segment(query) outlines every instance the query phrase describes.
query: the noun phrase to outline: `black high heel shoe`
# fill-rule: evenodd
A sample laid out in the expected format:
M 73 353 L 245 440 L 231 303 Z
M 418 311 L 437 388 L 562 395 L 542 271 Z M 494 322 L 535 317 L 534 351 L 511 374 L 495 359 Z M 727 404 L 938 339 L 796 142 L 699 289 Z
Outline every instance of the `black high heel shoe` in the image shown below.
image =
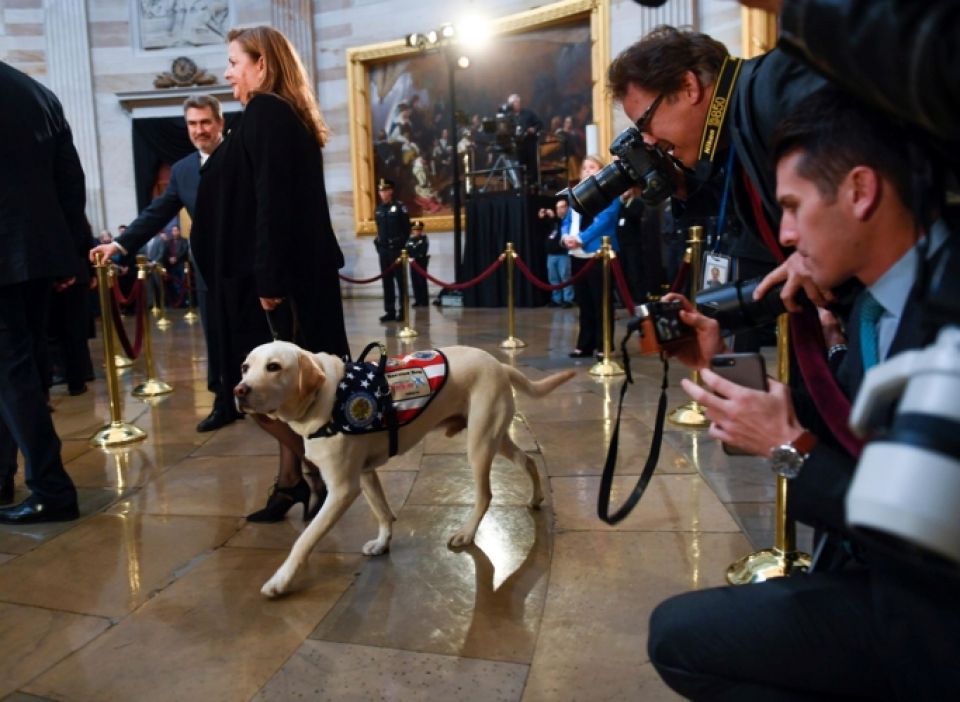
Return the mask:
M 304 521 L 309 521 L 316 517 L 323 505 L 327 497 L 328 493 L 325 485 L 317 494 L 317 500 L 313 508 L 305 511 Z
M 294 505 L 302 503 L 304 520 L 308 519 L 308 511 L 311 491 L 305 479 L 302 477 L 294 486 L 287 488 L 279 487 L 276 480 L 269 493 L 266 506 L 262 509 L 246 516 L 246 521 L 260 523 L 274 523 L 283 520 L 286 514 Z

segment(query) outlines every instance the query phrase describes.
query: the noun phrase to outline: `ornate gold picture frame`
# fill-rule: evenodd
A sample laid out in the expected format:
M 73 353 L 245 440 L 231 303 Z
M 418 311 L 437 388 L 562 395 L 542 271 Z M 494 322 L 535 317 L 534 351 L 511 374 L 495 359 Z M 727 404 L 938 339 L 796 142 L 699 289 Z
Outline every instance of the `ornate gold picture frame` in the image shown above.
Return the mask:
M 354 213 L 357 235 L 376 235 L 374 212 L 377 202 L 375 175 L 375 131 L 372 106 L 371 71 L 389 69 L 390 64 L 417 58 L 421 53 L 416 47 L 408 47 L 404 38 L 391 42 L 354 48 L 347 51 L 351 161 L 353 172 Z M 604 91 L 604 73 L 610 61 L 609 34 L 609 0 L 567 0 L 558 3 L 494 20 L 490 24 L 490 37 L 485 51 L 495 51 L 498 39 L 536 32 L 581 21 L 589 25 L 591 101 L 593 123 L 597 124 L 599 144 L 604 148 L 612 139 L 612 103 Z M 426 210 L 418 218 L 423 220 L 429 232 L 451 231 L 453 227 L 453 217 L 449 215 L 430 216 Z M 550 115 L 541 115 L 546 129 Z M 442 124 L 450 124 L 447 113 Z

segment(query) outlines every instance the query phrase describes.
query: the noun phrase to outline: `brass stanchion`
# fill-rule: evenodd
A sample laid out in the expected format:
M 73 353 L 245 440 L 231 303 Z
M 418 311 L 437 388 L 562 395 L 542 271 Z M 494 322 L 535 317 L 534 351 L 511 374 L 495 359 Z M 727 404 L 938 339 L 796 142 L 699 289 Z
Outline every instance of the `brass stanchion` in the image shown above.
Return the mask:
M 506 243 L 506 249 L 505 254 L 507 265 L 508 299 L 508 338 L 500 343 L 499 347 L 505 349 L 517 349 L 526 347 L 527 343 L 515 337 L 515 310 L 514 287 L 514 273 L 516 253 L 512 242 Z
M 163 266 L 157 263 L 154 269 L 159 281 L 159 318 L 157 322 L 158 329 L 166 331 L 173 323 L 166 317 L 165 308 L 165 299 L 166 295 L 164 278 L 166 271 Z
M 122 421 L 121 415 L 119 387 L 114 361 L 115 353 L 115 332 L 109 310 L 111 293 L 109 289 L 110 280 L 106 265 L 102 261 L 101 254 L 96 255 L 96 272 L 98 283 L 98 290 L 101 308 L 102 334 L 106 367 L 106 377 L 110 404 L 111 422 L 100 429 L 91 437 L 89 443 L 96 447 L 106 447 L 123 445 L 146 439 L 147 434 L 140 428 Z
M 408 271 L 409 261 L 409 256 L 405 249 L 401 251 L 400 262 L 401 271 L 403 320 L 404 326 L 398 334 L 398 337 L 402 339 L 411 339 L 419 336 L 418 332 L 410 327 L 410 311 Z
M 116 353 L 114 357 L 114 363 L 116 368 L 121 369 L 125 369 L 134 365 L 135 361 L 127 357 L 121 353 Z M 108 264 L 109 285 L 111 289 L 115 285 L 120 285 L 117 276 L 117 270 L 115 266 Z M 116 336 L 117 342 L 114 348 L 120 348 L 119 336 Z M 111 323 L 111 327 L 116 335 L 118 333 L 116 329 Z M 105 313 L 101 310 L 101 314 Z M 106 362 L 104 366 L 106 369 Z
M 189 324 L 193 324 L 200 319 L 196 310 L 195 287 L 195 277 L 189 260 L 184 262 L 184 283 L 186 287 L 186 297 L 188 310 L 183 319 Z
M 703 226 L 692 226 L 689 230 L 690 237 L 687 242 L 691 245 L 688 251 L 690 258 L 689 263 L 690 279 L 690 301 L 695 306 L 702 279 L 703 240 Z M 668 416 L 668 421 L 674 424 L 687 427 L 700 428 L 708 427 L 711 423 L 705 418 L 703 406 L 692 400 L 675 409 Z M 692 371 L 692 381 L 698 385 L 702 385 L 699 371 Z
M 152 344 L 152 337 L 147 310 L 145 306 L 141 309 L 144 327 L 144 349 L 146 361 L 147 380 L 132 391 L 133 395 L 139 397 L 153 397 L 167 394 L 173 391 L 172 387 L 163 381 L 156 379 L 155 367 Z M 138 280 L 144 281 L 145 286 L 147 278 L 147 268 L 146 257 L 139 254 L 136 258 L 138 269 Z
M 612 279 L 610 262 L 615 255 L 610 244 L 610 236 L 603 236 L 601 251 L 603 270 L 602 315 L 603 329 L 603 360 L 591 367 L 588 373 L 595 376 L 606 377 L 622 376 L 625 372 L 620 364 L 612 360 L 613 347 L 612 340 L 613 334 L 612 301 L 611 285 Z
M 788 520 L 786 508 L 789 481 L 778 474 L 776 484 L 775 523 L 775 536 L 773 548 L 757 551 L 742 558 L 727 568 L 726 579 L 732 586 L 762 582 L 770 578 L 785 577 L 808 570 L 811 563 L 811 555 L 796 551 L 796 533 L 795 522 Z M 777 325 L 778 357 L 778 375 L 781 383 L 789 383 L 789 314 L 782 314 L 778 319 Z

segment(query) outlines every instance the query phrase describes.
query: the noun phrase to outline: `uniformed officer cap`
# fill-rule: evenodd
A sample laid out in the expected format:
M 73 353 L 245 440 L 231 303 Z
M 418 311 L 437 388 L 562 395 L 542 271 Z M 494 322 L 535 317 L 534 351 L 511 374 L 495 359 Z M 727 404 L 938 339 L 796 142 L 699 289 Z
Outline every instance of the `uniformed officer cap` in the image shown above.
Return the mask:
M 381 178 L 378 183 L 377 187 L 378 191 L 381 191 L 394 188 L 394 183 L 387 179 Z
M 416 230 L 423 230 L 425 226 L 423 222 L 418 220 L 411 222 L 411 229 Z

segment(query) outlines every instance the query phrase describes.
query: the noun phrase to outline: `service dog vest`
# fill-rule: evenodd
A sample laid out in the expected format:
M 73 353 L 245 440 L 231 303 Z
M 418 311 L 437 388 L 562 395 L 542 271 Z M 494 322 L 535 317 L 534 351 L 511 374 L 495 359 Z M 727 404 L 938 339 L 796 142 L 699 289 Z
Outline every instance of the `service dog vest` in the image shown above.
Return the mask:
M 338 385 L 331 421 L 309 436 L 310 439 L 328 437 L 340 433 L 355 435 L 390 430 L 390 456 L 397 453 L 396 430 L 414 420 L 422 413 L 445 384 L 448 373 L 448 361 L 442 352 L 435 350 L 418 351 L 398 359 L 387 359 L 382 349 L 379 363 L 365 361 L 366 353 L 380 344 L 371 344 L 366 348 L 358 361 L 345 363 L 343 376 Z

